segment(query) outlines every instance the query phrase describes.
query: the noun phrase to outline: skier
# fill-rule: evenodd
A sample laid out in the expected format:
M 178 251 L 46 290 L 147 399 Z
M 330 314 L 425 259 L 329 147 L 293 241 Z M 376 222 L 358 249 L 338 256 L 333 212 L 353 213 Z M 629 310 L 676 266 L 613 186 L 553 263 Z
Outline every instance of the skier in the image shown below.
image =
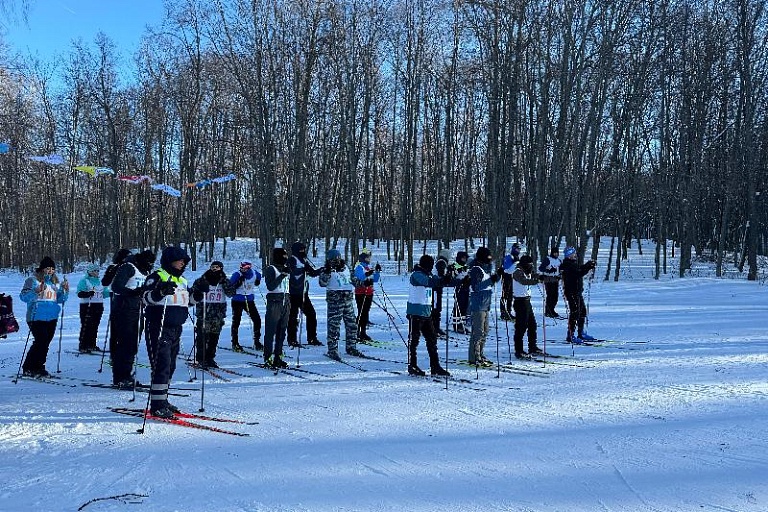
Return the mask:
M 456 259 L 452 266 L 452 271 L 458 283 L 454 293 L 455 299 L 453 311 L 453 320 L 452 324 L 455 331 L 462 334 L 470 334 L 468 313 L 470 290 L 470 282 L 467 263 L 469 255 L 463 251 L 457 251 Z
M 442 330 L 440 325 L 442 312 L 443 287 L 439 287 L 434 289 L 431 317 L 433 321 L 434 330 L 437 336 L 445 336 L 446 332 Z M 446 276 L 450 270 L 449 261 L 451 253 L 450 249 L 441 249 L 438 254 L 438 258 L 434 265 L 438 277 L 442 278 Z
M 195 304 L 196 318 L 196 362 L 204 368 L 218 368 L 215 358 L 220 335 L 225 321 L 227 310 L 227 299 L 235 295 L 235 289 L 223 269 L 224 265 L 221 261 L 213 261 L 208 270 L 193 283 L 194 289 L 201 289 L 205 287 L 202 281 L 208 284 L 209 288 L 205 295 L 204 300 Z
M 358 313 L 357 319 L 358 331 L 357 339 L 364 342 L 373 340 L 366 334 L 366 329 L 370 322 L 369 317 L 373 299 L 374 289 L 374 284 L 379 282 L 381 267 L 378 263 L 372 268 L 370 264 L 371 260 L 371 251 L 367 248 L 363 248 L 358 258 L 358 262 L 354 269 L 353 282 L 355 286 L 355 297 Z
M 502 321 L 511 321 L 515 319 L 512 313 L 512 304 L 513 298 L 512 281 L 513 283 L 512 275 L 515 271 L 515 267 L 519 259 L 521 248 L 520 243 L 513 243 L 509 254 L 505 256 L 502 264 L 504 272 L 502 275 L 502 291 L 500 303 L 501 317 Z
M 472 317 L 472 333 L 470 338 L 468 360 L 470 364 L 476 364 L 484 366 L 492 366 L 492 362 L 484 356 L 484 348 L 487 338 L 489 323 L 488 318 L 493 296 L 492 286 L 501 279 L 505 269 L 499 265 L 495 273 L 491 273 L 491 265 L 493 258 L 488 248 L 480 247 L 477 251 L 473 264 L 469 270 L 470 284 L 470 303 L 469 310 Z
M 274 248 L 272 252 L 272 264 L 265 269 L 264 274 L 265 283 L 267 288 L 266 299 L 264 351 L 264 360 L 266 365 L 275 368 L 287 368 L 287 364 L 282 358 L 290 308 L 290 296 L 288 292 L 289 284 L 290 268 L 287 264 L 287 253 L 284 248 Z
M 557 313 L 555 309 L 557 305 L 559 296 L 560 269 L 559 268 L 562 262 L 559 257 L 559 247 L 553 246 L 548 257 L 543 259 L 538 269 L 543 279 L 545 290 L 545 317 L 560 319 L 564 318 Z
M 515 358 L 520 359 L 528 359 L 532 355 L 543 355 L 542 351 L 537 347 L 537 325 L 531 302 L 531 294 L 530 287 L 539 283 L 539 277 L 533 270 L 533 258 L 528 255 L 523 255 L 517 263 L 517 267 L 513 274 L 513 306 L 515 314 L 514 337 Z M 528 352 L 523 351 L 523 338 L 527 331 L 528 341 Z
M 131 255 L 131 250 L 124 248 L 120 248 L 114 255 L 112 264 L 109 265 L 102 279 L 101 284 L 106 287 L 110 286 L 115 276 L 120 265 Z
M 243 311 L 245 311 L 251 319 L 253 324 L 253 348 L 257 351 L 262 351 L 264 347 L 261 342 L 261 318 L 254 300 L 254 289 L 261 284 L 262 275 L 254 269 L 251 261 L 246 260 L 241 262 L 239 270 L 233 273 L 230 279 L 231 284 L 236 288 L 236 292 L 231 301 L 232 307 L 231 339 L 232 349 L 236 351 L 242 351 L 242 347 L 239 342 L 238 332 L 241 321 Z
M 409 291 L 406 314 L 410 325 L 408 371 L 410 375 L 424 376 L 425 372 L 417 365 L 417 350 L 421 335 L 424 336 L 429 357 L 431 376 L 450 376 L 449 372 L 440 365 L 437 347 L 437 337 L 432 316 L 433 290 L 438 290 L 451 281 L 451 272 L 446 272 L 442 278 L 431 274 L 435 264 L 434 258 L 428 255 L 423 255 L 415 266 L 409 280 Z
M 27 304 L 26 320 L 33 338 L 32 344 L 28 351 L 22 367 L 24 376 L 39 378 L 50 377 L 50 373 L 46 370 L 45 365 L 50 344 L 55 334 L 59 314 L 63 305 L 68 300 L 69 285 L 66 278 L 61 282 L 55 272 L 55 263 L 50 257 L 46 256 L 42 260 L 34 276 L 29 277 L 25 280 L 20 295 L 20 299 Z
M 287 263 L 290 269 L 289 293 L 291 303 L 288 324 L 287 336 L 289 346 L 298 346 L 298 316 L 300 310 L 306 319 L 307 344 L 314 346 L 320 346 L 324 345 L 317 339 L 317 321 L 315 309 L 309 297 L 307 276 L 316 277 L 320 275 L 320 269 L 315 269 L 307 259 L 306 250 L 306 245 L 297 241 L 291 246 L 291 255 Z
M 326 261 L 319 278 L 319 285 L 326 288 L 327 313 L 327 357 L 339 361 L 338 346 L 340 334 L 340 322 L 344 320 L 345 330 L 345 347 L 346 353 L 353 356 L 361 357 L 364 355 L 357 348 L 357 324 L 355 316 L 353 296 L 355 288 L 350 279 L 350 272 L 339 251 L 334 248 L 326 252 Z
M 131 389 L 134 385 L 133 367 L 143 327 L 143 316 L 142 287 L 147 276 L 152 270 L 156 255 L 150 250 L 146 250 L 136 255 L 129 255 L 118 268 L 111 285 L 111 303 L 110 320 L 111 324 L 110 345 L 110 357 L 112 365 L 113 384 L 120 389 Z
M 99 278 L 100 268 L 98 264 L 92 263 L 86 267 L 86 274 L 79 282 L 77 286 L 77 295 L 80 299 L 80 313 L 81 327 L 79 338 L 79 353 L 89 353 L 99 350 L 97 343 L 98 328 L 104 311 L 104 299 L 109 297 L 109 289 L 102 284 Z
M 577 261 L 577 250 L 573 247 L 567 247 L 564 252 L 565 259 L 560 267 L 563 283 L 564 294 L 568 304 L 569 312 L 567 336 L 566 341 L 570 343 L 581 344 L 587 341 L 594 341 L 593 337 L 584 332 L 584 324 L 588 312 L 582 295 L 583 291 L 583 277 L 596 267 L 596 263 L 591 260 L 580 266 Z
M 183 325 L 187 320 L 189 313 L 188 308 L 203 300 L 204 296 L 210 289 L 207 280 L 198 281 L 198 286 L 188 289 L 186 280 L 182 275 L 190 258 L 185 250 L 179 247 L 169 246 L 163 249 L 160 262 L 161 268 L 148 276 L 145 283 L 144 299 L 147 305 L 145 310 L 146 320 L 146 343 L 151 365 L 152 375 L 150 394 L 150 413 L 154 416 L 162 418 L 173 418 L 178 409 L 168 402 L 168 390 L 176 365 Z

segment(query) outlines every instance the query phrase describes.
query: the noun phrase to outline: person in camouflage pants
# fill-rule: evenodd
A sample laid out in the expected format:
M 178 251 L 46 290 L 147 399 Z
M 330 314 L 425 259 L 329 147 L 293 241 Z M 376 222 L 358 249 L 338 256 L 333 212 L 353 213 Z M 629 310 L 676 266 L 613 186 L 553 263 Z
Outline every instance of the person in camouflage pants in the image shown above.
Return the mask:
M 205 288 L 201 285 L 203 281 L 208 284 L 209 288 L 205 295 L 205 300 L 197 303 L 195 307 L 196 319 L 195 359 L 200 366 L 218 368 L 215 358 L 220 335 L 224 324 L 227 312 L 227 299 L 235 294 L 236 288 L 229 280 L 223 269 L 223 262 L 214 260 L 206 272 L 194 282 L 193 287 L 198 288 Z
M 338 351 L 338 344 L 340 336 L 340 325 L 343 318 L 345 328 L 345 353 L 362 358 L 363 354 L 357 349 L 357 323 L 354 298 L 354 285 L 350 278 L 350 271 L 338 250 L 332 249 L 327 252 L 325 265 L 319 277 L 319 285 L 326 288 L 327 314 L 327 357 L 336 360 L 341 360 Z

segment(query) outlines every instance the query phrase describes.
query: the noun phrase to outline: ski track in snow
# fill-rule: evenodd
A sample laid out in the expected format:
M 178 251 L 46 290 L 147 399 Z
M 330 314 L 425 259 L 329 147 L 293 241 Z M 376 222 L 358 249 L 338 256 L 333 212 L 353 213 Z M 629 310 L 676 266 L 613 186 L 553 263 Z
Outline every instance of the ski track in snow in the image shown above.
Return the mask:
M 285 350 L 291 364 L 321 375 L 295 372 L 308 380 L 247 365 L 257 357 L 219 350 L 218 363 L 247 376 L 224 374 L 230 383 L 205 376 L 205 414 L 260 422 L 256 425 L 226 424 L 229 429 L 251 434 L 242 438 L 148 421 L 144 435 L 136 433 L 142 419 L 112 413 L 108 407 L 144 407 L 146 394 L 123 392 L 79 386 L 71 388 L 24 380 L 0 379 L 0 510 L 47 512 L 83 508 L 90 512 L 134 510 L 243 512 L 260 511 L 471 511 L 756 511 L 768 511 L 768 347 L 766 286 L 730 279 L 693 278 L 652 280 L 642 258 L 624 268 L 635 280 L 584 283 L 590 306 L 589 332 L 613 340 L 597 346 L 564 345 L 566 321 L 547 326 L 547 351 L 575 358 L 512 364 L 516 367 L 548 372 L 547 378 L 473 368 L 447 363 L 454 376 L 471 381 L 464 385 L 407 377 L 404 364 L 349 357 L 348 361 L 369 371 L 362 372 L 323 357 L 324 347 Z M 374 305 L 370 331 L 376 346 L 359 345 L 364 352 L 380 358 L 406 361 L 406 348 L 384 313 Z M 15 375 L 27 333 L 22 302 L 13 300 L 23 330 L 0 343 L 0 374 Z M 101 359 L 61 353 L 61 375 L 110 382 L 110 367 L 97 374 Z M 491 321 L 486 356 L 509 362 L 507 336 L 513 336 L 513 323 Z M 79 325 L 76 299 L 70 299 L 65 308 L 62 349 L 76 350 Z M 386 276 L 382 283 L 403 316 L 408 282 L 401 276 Z M 320 338 L 325 341 L 325 302 L 323 292 L 313 280 L 310 293 L 318 314 Z M 179 363 L 173 385 L 198 388 L 203 384 L 199 370 L 193 385 L 187 382 L 196 372 Z M 451 359 L 466 359 L 468 337 L 451 334 L 448 346 Z M 0 272 L 0 289 L 16 296 L 25 276 Z M 183 390 L 191 397 L 170 397 L 180 408 L 195 413 L 200 406 L 200 392 Z M 56 371 L 59 330 L 48 355 L 48 370 Z M 190 321 L 184 327 L 182 354 L 186 356 L 193 341 Z M 541 322 L 541 296 L 533 289 L 534 310 Z M 429 367 L 423 339 L 418 349 L 420 365 Z M 250 340 L 252 327 L 244 318 L 240 338 Z M 149 369 L 138 368 L 139 381 L 149 382 Z M 221 346 L 229 345 L 229 325 L 221 335 Z M 106 312 L 100 330 L 100 346 L 106 330 Z M 438 344 L 441 359 L 445 354 L 445 339 Z M 139 362 L 148 362 L 142 342 Z M 394 316 L 402 334 L 408 327 Z M 190 280 L 204 270 L 186 273 Z

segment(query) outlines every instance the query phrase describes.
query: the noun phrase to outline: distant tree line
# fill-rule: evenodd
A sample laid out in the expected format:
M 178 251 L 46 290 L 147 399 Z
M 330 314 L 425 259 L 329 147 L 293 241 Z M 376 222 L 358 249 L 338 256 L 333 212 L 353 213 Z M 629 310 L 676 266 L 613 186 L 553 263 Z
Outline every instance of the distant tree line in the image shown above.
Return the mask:
M 157 248 L 178 242 L 209 248 L 217 237 L 257 237 L 264 248 L 279 240 L 352 240 L 344 250 L 356 255 L 359 241 L 387 240 L 392 256 L 410 267 L 423 239 L 453 240 L 482 237 L 497 256 L 504 252 L 507 236 L 525 240 L 536 257 L 563 240 L 590 254 L 589 236 L 613 236 L 611 278 L 618 279 L 621 262 L 633 240 L 656 240 L 656 275 L 666 271 L 667 241 L 679 247 L 681 277 L 690 267 L 694 251 L 716 259 L 719 273 L 727 265 L 747 266 L 750 280 L 757 277 L 759 254 L 766 254 L 768 137 L 768 18 L 765 0 L 453 0 L 179 0 L 167 3 L 163 25 L 148 29 L 137 55 L 121 55 L 106 33 L 91 42 L 74 41 L 56 63 L 14 59 L 7 49 L 0 62 L 0 141 L 9 142 L 13 151 L 0 156 L 0 267 L 28 265 L 46 253 L 69 265 L 81 259 L 104 259 L 119 246 Z M 61 153 L 69 163 L 105 166 L 127 175 L 147 174 L 180 190 L 192 182 L 232 171 L 239 179 L 175 198 L 150 189 L 30 161 L 28 154 Z

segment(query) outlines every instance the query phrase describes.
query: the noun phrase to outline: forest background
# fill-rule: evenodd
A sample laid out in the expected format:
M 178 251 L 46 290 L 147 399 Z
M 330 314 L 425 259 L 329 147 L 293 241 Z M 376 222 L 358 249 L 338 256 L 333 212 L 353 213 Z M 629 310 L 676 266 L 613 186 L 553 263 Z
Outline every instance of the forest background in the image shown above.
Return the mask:
M 27 268 L 49 254 L 70 270 L 79 260 L 105 260 L 118 246 L 159 248 L 174 242 L 212 251 L 216 238 L 255 237 L 262 248 L 283 241 L 323 239 L 326 248 L 341 239 L 345 256 L 354 258 L 361 245 L 385 240 L 388 255 L 409 269 L 424 240 L 470 240 L 479 235 L 497 256 L 505 250 L 508 236 L 524 241 L 535 258 L 563 240 L 590 255 L 588 240 L 614 237 L 605 278 L 618 279 L 622 259 L 633 240 L 656 240 L 655 274 L 666 272 L 667 246 L 679 250 L 679 275 L 687 275 L 694 255 L 715 259 L 717 275 L 734 266 L 752 280 L 758 277 L 758 255 L 766 255 L 768 216 L 765 200 L 768 156 L 768 23 L 765 0 L 584 0 L 566 1 L 518 0 L 166 0 L 164 21 L 147 29 L 138 52 L 125 56 L 105 32 L 88 41 L 75 41 L 55 63 L 25 58 L 0 42 L 0 140 L 8 150 L 0 156 L 0 267 Z M 72 168 L 79 165 L 105 166 L 122 176 L 145 175 L 182 191 L 180 198 L 104 176 L 94 177 Z M 22 22 L 26 3 L 0 0 L 4 24 Z M 30 155 L 62 154 L 64 166 L 30 161 Z M 237 179 L 200 188 L 186 185 L 232 173 Z M 132 74 L 121 72 L 130 61 Z

